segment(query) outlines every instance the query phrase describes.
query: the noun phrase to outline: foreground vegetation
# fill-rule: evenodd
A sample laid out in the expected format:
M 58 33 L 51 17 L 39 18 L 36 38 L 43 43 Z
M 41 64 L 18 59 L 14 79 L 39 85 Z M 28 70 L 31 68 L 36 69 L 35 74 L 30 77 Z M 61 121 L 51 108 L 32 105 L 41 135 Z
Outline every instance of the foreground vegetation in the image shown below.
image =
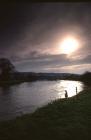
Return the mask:
M 69 140 L 77 139 L 75 140 L 82 139 L 91 139 L 91 89 L 89 89 L 76 96 L 68 99 L 63 99 L 55 101 L 37 110 L 33 114 L 25 115 L 21 117 L 19 117 L 14 120 L 2 122 L 0 124 L 0 140 L 60 140 L 71 139 Z

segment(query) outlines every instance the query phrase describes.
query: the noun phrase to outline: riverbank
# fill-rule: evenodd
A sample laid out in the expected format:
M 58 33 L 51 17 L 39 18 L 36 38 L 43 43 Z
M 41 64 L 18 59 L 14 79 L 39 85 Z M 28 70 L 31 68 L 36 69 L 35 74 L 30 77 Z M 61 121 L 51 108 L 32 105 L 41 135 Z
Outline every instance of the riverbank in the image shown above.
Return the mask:
M 63 140 L 68 139 L 72 140 L 74 139 L 78 140 L 85 139 L 87 140 L 88 138 L 91 139 L 91 89 L 87 89 L 89 90 L 84 91 L 76 96 L 73 97 L 68 99 L 63 99 L 55 101 L 49 104 L 48 105 L 36 110 L 33 114 L 25 115 L 21 117 L 19 117 L 14 120 L 9 121 L 0 123 L 0 139 L 3 140 L 27 140 Z

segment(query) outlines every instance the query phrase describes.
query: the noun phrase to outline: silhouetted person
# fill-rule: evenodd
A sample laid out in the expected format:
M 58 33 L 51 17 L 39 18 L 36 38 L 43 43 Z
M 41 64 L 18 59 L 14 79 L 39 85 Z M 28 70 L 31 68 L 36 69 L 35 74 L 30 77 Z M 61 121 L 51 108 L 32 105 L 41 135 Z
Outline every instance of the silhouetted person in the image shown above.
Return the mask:
M 66 89 L 65 92 L 65 98 L 68 98 L 68 94 Z
M 76 96 L 77 94 L 77 86 L 76 88 Z

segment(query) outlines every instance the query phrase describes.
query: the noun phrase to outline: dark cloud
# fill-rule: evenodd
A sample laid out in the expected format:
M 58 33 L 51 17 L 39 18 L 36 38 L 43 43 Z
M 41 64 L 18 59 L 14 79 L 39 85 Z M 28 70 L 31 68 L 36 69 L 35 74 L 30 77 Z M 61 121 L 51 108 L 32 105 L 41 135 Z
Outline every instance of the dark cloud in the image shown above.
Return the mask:
M 21 71 L 32 71 L 39 72 L 46 71 L 44 72 L 51 71 L 49 72 L 56 71 L 54 72 L 58 71 L 57 72 L 59 71 L 64 72 L 63 70 L 65 69 L 66 71 L 69 70 L 70 67 L 73 71 L 74 72 L 77 70 L 74 68 L 78 68 L 80 69 L 82 68 L 80 67 L 85 68 L 86 64 L 89 64 L 89 69 L 91 66 L 91 55 L 87 57 L 83 58 L 85 59 L 80 58 L 79 60 L 73 60 L 67 57 L 67 55 L 63 54 L 65 55 L 52 55 L 40 56 L 39 58 L 39 56 L 35 58 L 31 58 L 30 60 L 26 60 L 24 61 L 23 59 L 22 63 L 20 60 L 20 62 L 16 62 L 15 64 L 18 70 Z
M 84 58 L 80 60 L 80 63 L 78 60 L 78 63 L 85 64 L 83 63 L 87 64 L 91 64 L 91 55 L 89 55 Z
M 91 38 L 91 5 L 90 3 L 35 3 L 27 4 L 29 3 L 17 4 L 13 4 L 8 3 L 10 4 L 1 4 L 0 7 L 0 57 L 6 57 L 8 58 L 15 63 L 19 64 L 18 66 L 27 71 L 29 69 L 30 71 L 31 67 L 39 67 L 39 70 L 51 68 L 56 70 L 56 68 L 66 66 L 77 65 L 86 64 L 90 64 L 91 42 L 90 38 Z M 74 57 L 78 60 L 71 60 L 65 55 L 60 52 L 57 51 L 57 43 L 66 33 L 76 35 L 79 41 L 80 40 L 82 44 L 82 45 L 80 49 L 74 54 Z

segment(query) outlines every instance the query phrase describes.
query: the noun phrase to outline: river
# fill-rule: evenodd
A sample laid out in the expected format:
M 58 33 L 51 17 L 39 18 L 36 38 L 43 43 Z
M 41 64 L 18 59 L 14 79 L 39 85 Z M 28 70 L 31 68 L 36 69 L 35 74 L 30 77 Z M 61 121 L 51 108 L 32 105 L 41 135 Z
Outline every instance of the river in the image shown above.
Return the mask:
M 65 98 L 65 90 L 67 90 L 68 96 L 69 97 L 75 96 L 76 94 L 76 86 L 77 88 L 77 93 L 78 93 L 83 90 L 84 84 L 78 81 L 77 81 L 59 80 L 57 81 L 40 81 L 24 83 L 11 86 L 7 87 L 0 87 L 0 120 L 6 120 L 15 118 L 16 116 L 20 116 L 24 114 L 34 112 L 37 108 L 47 104 L 48 103 L 56 99 L 63 98 Z

